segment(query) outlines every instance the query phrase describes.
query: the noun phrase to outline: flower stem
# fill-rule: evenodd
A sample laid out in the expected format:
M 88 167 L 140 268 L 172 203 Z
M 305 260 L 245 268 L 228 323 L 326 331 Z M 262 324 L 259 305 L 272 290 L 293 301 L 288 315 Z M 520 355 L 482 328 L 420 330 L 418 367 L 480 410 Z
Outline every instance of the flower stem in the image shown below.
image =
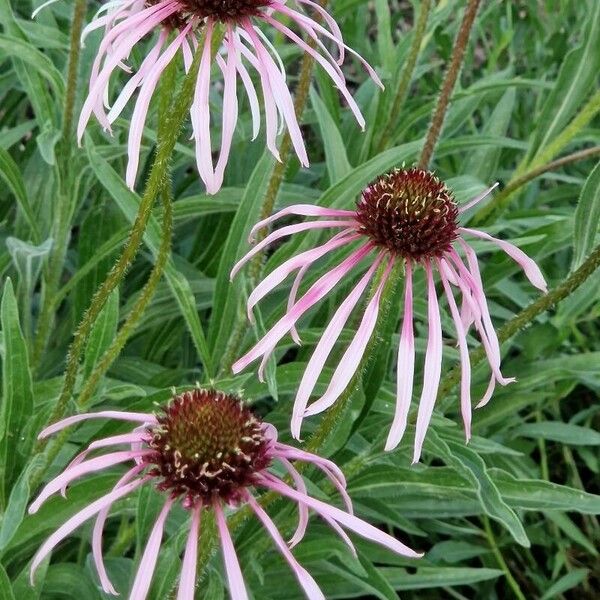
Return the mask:
M 504 573 L 508 583 L 513 592 L 515 597 L 519 600 L 527 600 L 521 590 L 519 585 L 512 575 L 508 566 L 506 563 L 498 546 L 490 523 L 488 517 L 484 514 L 483 521 L 487 540 L 500 568 Z
M 417 62 L 422 43 L 426 32 L 426 27 L 431 5 L 431 0 L 422 0 L 420 4 L 420 9 L 417 21 L 414 28 L 412 43 L 397 87 L 393 103 L 389 109 L 387 118 L 377 148 L 377 152 L 380 153 L 388 147 L 393 133 L 395 129 L 395 125 L 404 103 L 407 96 Z
M 162 236 L 161 243 L 154 266 L 148 279 L 127 318 L 110 346 L 105 352 L 87 379 L 84 386 L 77 399 L 78 409 L 85 409 L 102 376 L 106 373 L 125 345 L 130 336 L 138 324 L 146 308 L 153 297 L 170 254 L 172 233 L 173 215 L 170 191 L 166 183 L 161 195 L 163 202 Z
M 473 222 L 476 226 L 489 222 L 493 216 L 503 210 L 509 202 L 513 193 L 537 177 L 571 163 L 588 158 L 600 155 L 600 146 L 594 146 L 574 153 L 537 167 L 511 180 L 503 190 L 494 197 L 492 201 L 475 215 Z
M 422 169 L 427 169 L 429 165 L 443 125 L 450 99 L 456 83 L 462 64 L 471 29 L 481 0 L 469 0 L 454 45 L 451 61 L 447 70 L 434 114 L 432 118 L 418 166 Z

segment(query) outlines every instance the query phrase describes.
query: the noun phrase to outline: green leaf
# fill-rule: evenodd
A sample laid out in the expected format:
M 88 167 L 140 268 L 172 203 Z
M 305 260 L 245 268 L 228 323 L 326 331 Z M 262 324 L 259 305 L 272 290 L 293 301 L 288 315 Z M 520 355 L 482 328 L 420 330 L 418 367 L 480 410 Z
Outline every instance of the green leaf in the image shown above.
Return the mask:
M 38 227 L 35 213 L 30 203 L 22 176 L 17 165 L 7 151 L 0 147 L 0 176 L 7 185 L 14 196 L 17 203 L 23 214 L 32 233 L 32 238 L 35 243 L 40 243 L 41 239 L 41 235 Z
M 345 177 L 352 169 L 347 157 L 346 150 L 342 137 L 334 120 L 327 108 L 315 90 L 311 88 L 310 95 L 311 101 L 317 117 L 321 133 L 326 160 L 326 165 L 329 177 L 330 184 L 333 185 Z
M 96 363 L 107 349 L 116 336 L 119 320 L 119 290 L 117 287 L 110 295 L 92 328 L 86 346 L 83 368 L 84 377 L 88 377 L 94 368 Z
M 448 464 L 452 466 L 464 477 L 471 482 L 483 509 L 488 516 L 500 523 L 509 531 L 517 543 L 525 547 L 530 547 L 530 543 L 524 528 L 516 513 L 505 503 L 499 490 L 490 476 L 486 465 L 482 458 L 467 446 L 450 440 L 446 441 L 441 440 L 434 431 L 430 430 L 428 434 L 433 445 Z
M 10 580 L 2 564 L 0 564 L 0 600 L 16 600 L 12 590 L 12 585 Z
M 502 576 L 503 572 L 497 569 L 481 568 L 439 567 L 422 567 L 417 569 L 416 573 L 412 574 L 407 573 L 405 569 L 382 567 L 381 571 L 397 591 L 436 588 L 472 584 L 497 578 Z
M 517 478 L 502 469 L 490 468 L 488 473 L 500 491 L 503 498 L 515 508 L 527 510 L 554 510 L 571 511 L 586 514 L 600 514 L 600 495 L 591 494 L 582 490 L 542 480 L 524 479 Z
M 600 445 L 600 433 L 588 428 L 567 423 L 553 422 L 543 422 L 527 423 L 518 427 L 511 432 L 513 436 L 529 437 L 536 439 L 540 438 L 565 444 L 572 445 L 584 445 L 595 446 Z
M 595 1 L 587 4 L 591 4 L 590 11 L 587 21 L 588 26 L 581 36 L 582 44 L 568 53 L 563 61 L 552 92 L 548 96 L 540 116 L 536 120 L 536 135 L 533 140 L 530 155 L 534 156 L 541 153 L 544 149 L 564 128 L 580 106 L 594 88 L 597 74 L 600 69 L 600 53 L 598 49 L 600 45 L 600 3 Z
M 19 454 L 16 450 L 19 446 L 20 435 L 28 417 L 33 413 L 33 401 L 32 382 L 26 343 L 20 326 L 18 309 L 11 279 L 6 279 L 0 309 L 0 320 L 4 341 L 4 350 L 2 358 L 2 402 L 0 409 L 0 505 L 5 506 L 10 484 L 19 465 Z
M 561 596 L 565 592 L 579 585 L 585 580 L 589 573 L 589 569 L 581 568 L 579 569 L 574 569 L 559 579 L 551 585 L 540 599 L 541 600 L 551 600 Z
M 588 177 L 583 187 L 574 216 L 574 232 L 573 241 L 574 253 L 571 269 L 575 270 L 581 265 L 594 246 L 595 240 L 599 230 L 600 218 L 600 163 L 598 163 Z

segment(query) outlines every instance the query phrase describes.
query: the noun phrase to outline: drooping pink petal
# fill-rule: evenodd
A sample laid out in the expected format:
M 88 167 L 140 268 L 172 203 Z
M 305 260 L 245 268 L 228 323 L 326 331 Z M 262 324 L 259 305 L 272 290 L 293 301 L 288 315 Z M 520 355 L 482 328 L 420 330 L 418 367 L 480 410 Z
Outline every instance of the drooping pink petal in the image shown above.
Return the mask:
M 315 10 L 323 19 L 329 27 L 333 36 L 340 41 L 336 42 L 339 51 L 338 64 L 342 64 L 345 57 L 345 50 L 342 33 L 335 19 L 322 7 L 317 3 L 310 0 L 295 0 L 298 2 L 309 6 Z
M 495 184 L 480 194 L 469 201 L 465 204 L 459 207 L 459 213 L 462 213 L 475 206 L 489 195 L 494 189 L 498 187 L 499 183 L 497 181 Z
M 253 243 L 257 231 L 286 216 L 293 215 L 311 217 L 326 217 L 333 218 L 338 217 L 342 218 L 353 219 L 356 215 L 355 211 L 349 210 L 331 209 L 309 204 L 297 204 L 289 206 L 266 218 L 260 221 L 254 225 L 249 235 L 249 242 Z
M 397 447 L 401 440 L 406 429 L 413 389 L 415 355 L 413 321 L 413 285 L 412 262 L 407 258 L 405 268 L 405 290 L 403 322 L 399 346 L 397 364 L 397 398 L 394 419 L 386 441 L 385 450 L 389 451 Z
M 469 441 L 471 437 L 471 422 L 472 418 L 471 395 L 470 389 L 471 383 L 471 367 L 466 335 L 458 308 L 449 283 L 441 267 L 440 266 L 439 272 L 456 330 L 460 353 L 461 367 L 461 410 L 465 431 L 466 440 Z
M 343 356 L 333 375 L 330 383 L 323 397 L 318 400 L 308 407 L 303 415 L 307 416 L 317 414 L 332 406 L 348 386 L 359 366 L 369 341 L 376 325 L 382 293 L 394 263 L 394 259 L 390 259 L 376 291 L 373 297 L 367 306 L 357 332 Z
M 209 194 L 215 194 L 218 190 L 213 167 L 210 122 L 210 105 L 209 101 L 210 83 L 210 75 L 212 60 L 212 39 L 214 27 L 213 19 L 207 19 L 204 44 L 197 79 L 194 99 L 191 111 L 192 123 L 196 148 L 197 168 Z
M 310 265 L 304 265 L 298 272 L 295 278 L 288 297 L 286 311 L 289 312 L 297 301 L 298 291 L 305 275 Z M 293 340 L 297 345 L 301 345 L 302 342 L 295 324 L 290 331 Z
M 354 221 L 344 220 L 326 220 L 322 221 L 313 221 L 300 223 L 283 227 L 271 233 L 259 243 L 254 246 L 232 269 L 230 277 L 234 278 L 242 267 L 246 263 L 268 246 L 281 238 L 302 232 L 317 229 L 333 228 L 338 227 L 349 227 L 354 225 Z
M 342 303 L 328 324 L 319 341 L 306 367 L 295 398 L 291 423 L 291 433 L 294 438 L 299 439 L 301 425 L 308 402 L 328 357 L 351 313 L 360 299 L 382 259 L 383 255 L 379 254 L 373 264 Z
M 29 506 L 29 514 L 33 514 L 38 511 L 40 507 L 50 496 L 75 479 L 84 475 L 110 467 L 132 459 L 137 456 L 143 456 L 150 453 L 146 450 L 136 452 L 129 450 L 114 453 L 94 458 L 76 465 L 64 471 L 54 479 L 47 483 L 33 503 Z
M 162 540 L 164 527 L 165 522 L 174 502 L 173 498 L 168 498 L 164 504 L 160 512 L 154 525 L 148 540 L 133 583 L 129 598 L 129 600 L 145 600 L 147 596 L 155 569 Z
M 496 378 L 493 373 L 489 382 L 485 392 L 483 396 L 476 406 L 476 408 L 481 408 L 488 404 L 492 397 L 495 389 Z
M 428 260 L 425 264 L 428 288 L 428 323 L 429 331 L 424 370 L 424 381 L 418 411 L 415 436 L 415 442 L 413 458 L 413 463 L 418 462 L 420 457 L 423 444 L 432 414 L 437 394 L 441 372 L 442 358 L 442 335 L 439 308 L 431 265 Z
M 138 422 L 150 425 L 153 425 L 157 423 L 156 417 L 152 414 L 117 411 L 100 411 L 93 413 L 85 413 L 69 417 L 61 420 L 47 427 L 38 435 L 38 439 L 43 439 L 53 434 L 77 423 L 86 420 L 99 418 L 121 420 L 134 422 Z
M 275 543 L 280 552 L 290 566 L 304 591 L 311 600 L 315 600 L 326 599 L 315 581 L 309 573 L 298 562 L 288 548 L 276 526 L 265 511 L 256 501 L 251 494 L 247 494 L 246 499 L 248 503 L 257 517 L 261 522 Z
M 99 512 L 94 525 L 92 537 L 92 552 L 95 565 L 100 581 L 102 587 L 105 593 L 113 595 L 118 595 L 107 574 L 103 558 L 102 549 L 102 539 L 104 526 L 110 510 L 110 504 Z M 129 482 L 134 478 L 145 468 L 144 465 L 136 465 L 118 480 L 112 490 L 113 492 L 119 489 Z
M 192 517 L 190 529 L 187 540 L 182 567 L 178 591 L 177 600 L 194 600 L 195 595 L 196 577 L 197 553 L 199 536 L 202 505 L 198 504 L 192 510 Z
M 372 243 L 368 242 L 349 256 L 329 272 L 321 277 L 298 301 L 290 312 L 286 313 L 252 349 L 235 363 L 232 368 L 233 372 L 237 374 L 249 364 L 264 354 L 269 352 L 280 339 L 286 334 L 302 315 L 331 291 L 349 272 L 355 268 L 372 249 Z
M 289 16 L 301 26 L 304 27 L 308 25 L 322 35 L 337 44 L 340 44 L 340 39 L 323 27 L 320 24 L 306 16 L 292 9 L 286 8 L 283 9 L 279 8 L 280 12 Z M 372 80 L 383 90 L 384 86 L 381 80 L 375 71 L 365 59 L 361 55 L 345 44 L 344 45 L 345 49 L 359 60 L 368 73 Z
M 383 532 L 359 518 L 344 511 L 312 497 L 303 495 L 282 482 L 270 477 L 263 477 L 262 484 L 271 489 L 298 502 L 303 502 L 319 514 L 328 516 L 343 526 L 364 538 L 379 544 L 403 556 L 411 558 L 420 558 L 424 554 L 416 552 L 393 537 Z
M 225 168 L 228 162 L 230 152 L 233 138 L 238 119 L 237 80 L 237 50 L 233 35 L 233 28 L 228 24 L 226 39 L 227 57 L 227 63 L 224 75 L 224 85 L 222 115 L 221 148 L 215 171 L 215 188 L 219 190 L 223 182 Z
M 232 600 L 248 600 L 248 596 L 236 552 L 229 532 L 224 514 L 219 500 L 218 499 L 213 502 L 213 506 L 224 558 L 225 568 L 229 586 L 230 595 Z
M 250 20 L 246 18 L 242 22 L 244 29 L 250 38 L 256 51 L 259 62 L 261 63 L 267 75 L 271 89 L 274 95 L 274 99 L 286 123 L 292 144 L 301 164 L 306 167 L 309 163 L 302 135 L 296 115 L 292 98 L 288 87 L 285 81 L 270 55 L 259 38 Z M 263 15 L 264 20 L 269 21 L 270 17 Z
M 290 548 L 295 547 L 304 537 L 307 527 L 309 519 L 309 515 L 307 506 L 301 503 L 298 503 L 299 518 L 297 527 L 295 533 L 289 541 Z M 302 477 L 295 467 L 285 458 L 279 454 L 278 459 L 288 472 L 292 479 L 296 488 L 300 493 L 307 494 L 307 489 Z
M 506 241 L 498 239 L 484 232 L 463 227 L 458 230 L 462 233 L 465 233 L 494 243 L 513 259 L 523 270 L 526 276 L 530 280 L 531 284 L 545 293 L 547 292 L 547 284 L 536 262 L 516 246 Z
M 134 481 L 122 487 L 103 496 L 90 504 L 73 516 L 51 535 L 42 545 L 32 560 L 30 571 L 30 578 L 33 586 L 35 571 L 48 554 L 66 537 L 80 525 L 103 509 L 132 492 L 148 480 L 148 478 L 143 478 Z

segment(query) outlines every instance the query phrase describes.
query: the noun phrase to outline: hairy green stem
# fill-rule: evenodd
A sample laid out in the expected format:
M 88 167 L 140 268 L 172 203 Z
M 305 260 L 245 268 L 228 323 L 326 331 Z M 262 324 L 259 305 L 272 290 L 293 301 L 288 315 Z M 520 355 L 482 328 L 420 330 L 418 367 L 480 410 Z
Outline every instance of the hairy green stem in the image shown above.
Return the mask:
M 536 178 L 546 173 L 575 162 L 600 155 L 600 146 L 594 146 L 594 147 L 582 150 L 534 168 L 523 174 L 512 179 L 502 191 L 494 197 L 492 201 L 475 215 L 473 222 L 476 225 L 490 222 L 494 216 L 503 210 L 510 202 L 512 195 L 519 189 Z
M 484 514 L 483 521 L 487 540 L 499 566 L 503 572 L 509 585 L 515 596 L 518 600 L 527 600 L 522 592 L 518 583 L 514 578 L 507 564 L 506 563 L 498 546 L 490 523 L 488 517 Z
M 279 149 L 280 160 L 274 166 L 260 210 L 259 220 L 267 218 L 272 212 L 287 169 L 292 147 L 290 133 L 286 130 L 283 136 Z M 304 53 L 300 69 L 298 82 L 294 95 L 294 106 L 296 117 L 300 122 L 308 101 L 315 59 L 310 54 Z M 242 341 L 247 329 L 245 312 L 240 304 L 235 326 L 225 349 L 218 376 L 223 376 L 229 373 L 237 357 Z M 264 253 L 259 253 L 251 262 L 248 268 L 248 284 L 249 288 L 255 287 L 262 273 L 264 257 Z M 267 236 L 267 231 L 260 231 L 257 235 L 257 243 Z M 306 43 L 312 48 L 316 48 L 316 43 L 311 37 Z M 327 4 L 327 0 L 318 0 L 318 4 L 324 8 Z
M 447 110 L 462 64 L 473 23 L 481 0 L 469 0 L 454 45 L 451 60 L 444 79 L 436 108 L 430 124 L 418 167 L 422 169 L 427 169 L 430 162 L 443 126 Z
M 124 323 L 113 341 L 87 379 L 84 386 L 77 399 L 78 409 L 85 409 L 100 380 L 120 353 L 132 333 L 135 329 L 154 295 L 170 255 L 173 220 L 171 198 L 167 183 L 161 194 L 163 202 L 162 236 L 161 243 L 154 266 L 148 279 Z
M 407 59 L 404 64 L 401 77 L 399 81 L 391 108 L 389 110 L 385 125 L 381 137 L 377 146 L 377 152 L 380 153 L 388 147 L 399 115 L 407 96 L 417 62 L 422 43 L 426 32 L 426 27 L 431 6 L 431 0 L 422 0 L 420 4 L 418 18 L 415 25 L 413 33 L 413 38 Z

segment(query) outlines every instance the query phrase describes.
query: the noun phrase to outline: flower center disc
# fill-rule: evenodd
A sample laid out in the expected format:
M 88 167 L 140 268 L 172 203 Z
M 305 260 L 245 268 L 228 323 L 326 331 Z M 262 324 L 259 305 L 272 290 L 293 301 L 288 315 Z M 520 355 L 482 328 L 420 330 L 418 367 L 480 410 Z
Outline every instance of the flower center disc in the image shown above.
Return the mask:
M 271 0 L 180 0 L 179 3 L 183 8 L 183 12 L 192 14 L 202 19 L 209 17 L 222 22 L 229 22 L 238 20 L 247 17 L 255 16 L 259 13 L 261 8 L 265 8 L 271 4 Z
M 206 502 L 217 496 L 227 503 L 237 503 L 242 488 L 252 485 L 254 474 L 267 467 L 270 461 L 267 455 L 269 441 L 264 434 L 262 424 L 237 397 L 212 390 L 196 389 L 175 397 L 162 415 L 158 417 L 159 424 L 148 431 L 152 435 L 149 446 L 157 452 L 149 461 L 157 467 L 153 474 L 164 478 L 158 488 L 168 490 L 177 495 L 186 495 L 192 504 L 199 499 Z
M 357 217 L 361 232 L 369 236 L 374 243 L 396 255 L 415 260 L 422 260 L 440 256 L 448 250 L 457 237 L 457 227 L 458 209 L 452 193 L 443 182 L 430 172 L 412 167 L 411 169 L 397 169 L 381 177 L 369 185 L 363 192 L 357 204 Z

